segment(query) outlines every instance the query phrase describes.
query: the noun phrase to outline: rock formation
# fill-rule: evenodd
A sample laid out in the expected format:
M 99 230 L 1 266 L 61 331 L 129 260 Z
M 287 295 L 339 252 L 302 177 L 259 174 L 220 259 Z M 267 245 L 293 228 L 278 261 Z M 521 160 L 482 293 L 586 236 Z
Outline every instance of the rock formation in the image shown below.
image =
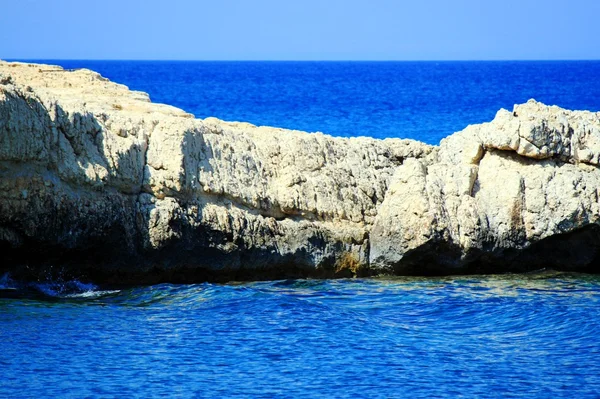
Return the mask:
M 569 111 L 530 100 L 525 104 L 515 106 L 514 111 L 500 110 L 492 122 L 471 126 L 443 140 L 432 163 L 409 159 L 395 172 L 370 234 L 370 260 L 373 268 L 401 273 L 446 273 L 472 271 L 521 271 L 544 268 L 597 271 L 600 240 L 598 229 L 600 176 L 598 166 L 600 151 L 600 114 L 584 111 Z
M 600 113 L 569 111 L 531 101 L 515 107 L 514 112 L 500 110 L 493 122 L 469 127 L 443 140 L 439 147 L 401 139 L 343 138 L 209 119 L 200 120 L 174 107 L 151 103 L 147 95 L 110 81 L 89 70 L 66 71 L 56 66 L 0 62 L 0 230 L 1 272 L 9 271 L 30 278 L 52 266 L 99 281 L 128 283 L 364 275 L 381 273 L 414 274 L 522 271 L 544 267 L 595 271 L 600 248 L 598 191 L 600 187 Z

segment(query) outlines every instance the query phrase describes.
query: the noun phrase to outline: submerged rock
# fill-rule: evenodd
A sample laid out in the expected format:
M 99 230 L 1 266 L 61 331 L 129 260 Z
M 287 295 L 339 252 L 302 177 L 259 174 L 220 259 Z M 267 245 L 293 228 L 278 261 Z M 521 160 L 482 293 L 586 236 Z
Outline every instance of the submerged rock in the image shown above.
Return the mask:
M 383 273 L 412 274 L 440 274 L 488 271 L 529 270 L 542 267 L 583 270 L 596 267 L 600 240 L 598 229 L 600 174 L 600 114 L 582 111 L 569 111 L 531 101 L 515 107 L 514 112 L 500 111 L 492 122 L 467 128 L 443 140 L 439 147 L 400 139 L 343 138 L 209 119 L 199 120 L 174 107 L 151 103 L 147 95 L 111 82 L 89 70 L 66 71 L 55 66 L 1 62 L 0 67 L 0 249 L 3 255 L 2 270 L 31 276 L 50 265 L 60 265 L 71 272 L 101 281 L 122 282 L 189 281 L 349 275 Z

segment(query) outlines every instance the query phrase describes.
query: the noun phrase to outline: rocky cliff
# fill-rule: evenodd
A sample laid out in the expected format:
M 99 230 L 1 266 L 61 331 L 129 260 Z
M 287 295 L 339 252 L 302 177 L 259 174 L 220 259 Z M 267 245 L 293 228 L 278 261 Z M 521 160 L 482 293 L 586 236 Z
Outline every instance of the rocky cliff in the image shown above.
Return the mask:
M 52 266 L 100 281 L 120 282 L 191 281 L 296 277 L 367 275 L 381 273 L 412 274 L 523 271 L 542 267 L 596 271 L 600 246 L 598 191 L 600 187 L 600 113 L 569 111 L 531 101 L 515 107 L 513 112 L 501 110 L 492 122 L 467 128 L 443 140 L 439 147 L 400 139 L 343 138 L 209 119 L 200 120 L 174 107 L 151 103 L 145 93 L 131 91 L 88 70 L 67 71 L 55 66 L 0 62 L 0 269 L 30 278 Z

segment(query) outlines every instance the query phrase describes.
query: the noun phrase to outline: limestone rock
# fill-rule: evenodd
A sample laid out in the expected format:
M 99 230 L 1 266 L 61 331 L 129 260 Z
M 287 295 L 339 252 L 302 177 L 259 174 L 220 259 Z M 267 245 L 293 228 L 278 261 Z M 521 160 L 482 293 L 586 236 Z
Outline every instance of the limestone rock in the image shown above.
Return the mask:
M 70 263 L 99 277 L 156 274 L 161 278 L 201 279 L 219 272 L 226 278 L 251 278 L 265 276 L 316 274 L 333 275 L 342 257 L 363 265 L 368 263 L 368 231 L 386 194 L 389 179 L 406 158 L 424 158 L 436 151 L 433 147 L 410 140 L 357 138 L 347 139 L 210 119 L 200 121 L 173 107 L 150 103 L 147 95 L 133 92 L 88 70 L 66 71 L 54 66 L 0 62 L 0 80 L 7 82 L 0 87 L 0 181 L 5 187 L 0 223 L 12 254 L 10 263 Z M 25 248 L 36 244 L 41 251 L 28 254 Z M 55 212 L 64 206 L 65 214 Z
M 393 183 L 379 211 L 370 236 L 372 265 L 375 269 L 392 270 L 397 273 L 450 273 L 454 272 L 527 270 L 546 267 L 583 270 L 587 267 L 595 267 L 600 248 L 598 235 L 600 174 L 597 167 L 600 133 L 600 114 L 586 111 L 569 111 L 530 100 L 525 104 L 515 106 L 513 113 L 501 109 L 492 122 L 469 127 L 443 140 L 433 164 L 420 166 L 418 179 L 407 179 L 412 173 L 401 172 L 402 177 Z M 390 222 L 390 215 L 401 209 L 406 209 L 399 222 Z M 585 248 L 580 245 L 582 234 L 586 243 Z
M 110 81 L 89 70 L 67 71 L 55 66 L 0 62 L 0 248 L 4 254 L 0 270 L 30 275 L 56 264 L 73 273 L 103 281 L 132 282 L 224 280 L 384 273 L 415 274 L 521 270 L 549 267 L 583 270 L 597 265 L 600 174 L 600 114 L 584 111 L 569 111 L 531 101 L 510 111 L 500 110 L 493 122 L 472 126 L 443 140 L 439 147 L 400 139 L 341 138 L 214 119 L 199 120 L 174 107 L 151 103 L 147 95 Z

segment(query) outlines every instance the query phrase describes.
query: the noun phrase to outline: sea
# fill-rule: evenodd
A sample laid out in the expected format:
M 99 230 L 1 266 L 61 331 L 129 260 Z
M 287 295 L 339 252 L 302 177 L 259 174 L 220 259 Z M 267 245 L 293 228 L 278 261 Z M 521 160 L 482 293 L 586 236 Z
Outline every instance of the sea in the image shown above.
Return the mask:
M 0 276 L 0 398 L 545 398 L 600 398 L 600 276 L 541 269 L 533 273 L 437 277 L 383 277 L 366 279 L 294 280 L 115 287 L 98 286 L 94 282 L 62 279 L 59 273 L 36 282 L 18 282 L 7 274 Z M 508 109 L 531 98 L 570 109 L 600 110 L 600 61 L 511 62 L 195 62 L 38 60 L 71 69 L 89 68 L 132 89 L 148 92 L 153 101 L 177 106 L 200 118 L 211 117 L 348 137 L 409 138 L 433 144 L 470 124 L 490 121 L 501 107 Z

